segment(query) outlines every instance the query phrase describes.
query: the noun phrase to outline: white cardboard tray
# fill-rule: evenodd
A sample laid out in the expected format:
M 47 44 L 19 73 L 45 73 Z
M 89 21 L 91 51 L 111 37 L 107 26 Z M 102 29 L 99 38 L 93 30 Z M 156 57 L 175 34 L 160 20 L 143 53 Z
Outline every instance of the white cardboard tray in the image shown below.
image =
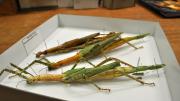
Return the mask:
M 96 17 L 80 16 L 70 15 L 56 15 L 50 19 L 34 30 L 27 35 L 2 54 L 0 56 L 0 70 L 7 67 L 10 62 L 17 64 L 22 67 L 26 66 L 28 62 L 29 63 L 35 59 L 34 53 L 41 50 L 52 47 L 71 39 L 80 37 L 88 35 L 97 32 L 106 33 L 110 31 L 117 31 L 126 32 L 121 37 L 127 36 L 131 36 L 136 35 L 140 33 L 152 33 L 152 36 L 149 36 L 141 40 L 131 42 L 138 46 L 144 46 L 144 49 L 135 50 L 131 47 L 124 45 L 109 53 L 107 53 L 107 56 L 115 57 L 123 60 L 133 65 L 137 65 L 138 58 L 140 57 L 141 59 L 140 65 L 148 65 L 155 64 L 154 59 L 158 63 L 163 63 L 167 65 L 165 69 L 160 70 L 152 72 L 147 72 L 143 80 L 147 82 L 152 82 L 156 83 L 156 87 L 143 86 L 136 82 L 127 78 L 120 78 L 106 81 L 96 82 L 99 86 L 112 89 L 111 93 L 100 92 L 94 87 L 90 84 L 75 84 L 69 85 L 61 83 L 49 83 L 34 85 L 27 85 L 26 82 L 21 83 L 16 87 L 17 84 L 21 79 L 17 77 L 12 79 L 8 79 L 8 73 L 4 74 L 0 79 L 1 88 L 3 93 L 9 91 L 13 91 L 18 92 L 21 94 L 25 94 L 25 93 L 33 99 L 38 99 L 38 98 L 54 100 L 53 98 L 57 99 L 72 100 L 113 100 L 117 100 L 152 101 L 178 101 L 179 97 L 180 88 L 177 83 L 180 83 L 176 77 L 180 76 L 179 71 L 180 68 L 163 32 L 160 26 L 157 22 L 152 22 L 140 21 L 121 19 L 108 18 Z M 71 56 L 78 51 L 73 51 L 75 52 L 48 57 L 48 59 L 54 62 L 67 57 Z M 61 73 L 71 68 L 72 64 L 65 67 L 48 73 Z M 39 65 L 35 65 L 31 67 L 37 72 L 45 66 Z M 103 57 L 99 57 L 95 59 L 91 59 L 92 63 L 97 63 L 104 59 Z M 82 63 L 77 66 L 90 66 L 85 63 Z M 39 73 L 42 74 L 47 73 L 44 71 Z M 3 97 L 7 96 L 9 95 L 5 93 Z M 29 71 L 33 73 L 30 69 Z

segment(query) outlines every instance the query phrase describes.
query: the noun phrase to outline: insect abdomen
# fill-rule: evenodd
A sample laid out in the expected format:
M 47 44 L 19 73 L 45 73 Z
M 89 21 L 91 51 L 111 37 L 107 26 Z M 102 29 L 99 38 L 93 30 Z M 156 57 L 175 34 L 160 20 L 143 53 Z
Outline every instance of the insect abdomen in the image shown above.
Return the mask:
M 88 78 L 89 78 L 100 73 L 113 69 L 118 66 L 119 66 L 119 63 L 118 62 L 114 62 L 112 63 L 98 67 L 94 68 L 86 68 L 79 71 L 75 73 L 64 78 L 64 81 L 67 82 L 75 82 L 80 80 L 89 81 Z

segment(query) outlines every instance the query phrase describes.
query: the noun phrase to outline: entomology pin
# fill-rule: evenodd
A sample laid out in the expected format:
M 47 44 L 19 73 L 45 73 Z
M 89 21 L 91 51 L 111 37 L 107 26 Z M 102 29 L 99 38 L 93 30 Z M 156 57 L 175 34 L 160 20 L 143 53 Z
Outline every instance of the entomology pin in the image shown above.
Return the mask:
M 159 74 L 158 69 L 156 69 L 158 78 L 160 77 Z M 156 61 L 154 56 L 154 62 L 156 66 Z

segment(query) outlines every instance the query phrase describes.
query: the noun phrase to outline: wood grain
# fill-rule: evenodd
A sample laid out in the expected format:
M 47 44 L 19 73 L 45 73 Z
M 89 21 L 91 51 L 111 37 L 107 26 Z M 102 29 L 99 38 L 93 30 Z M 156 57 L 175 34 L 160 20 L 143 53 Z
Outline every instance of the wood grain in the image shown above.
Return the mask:
M 79 15 L 98 16 L 108 17 L 119 18 L 123 18 L 139 20 L 155 21 L 160 22 L 161 25 L 164 31 L 176 56 L 179 63 L 180 63 L 180 19 L 178 18 L 169 19 L 163 18 L 153 12 L 152 12 L 145 8 L 140 5 L 136 5 L 135 7 L 115 10 L 110 10 L 102 8 L 85 10 L 62 9 L 58 9 L 46 11 L 40 11 L 28 13 L 14 14 L 16 15 L 6 16 L 0 16 L 0 53 L 4 52 L 4 51 L 24 36 L 29 32 L 45 21 L 51 17 L 56 14 L 72 14 Z

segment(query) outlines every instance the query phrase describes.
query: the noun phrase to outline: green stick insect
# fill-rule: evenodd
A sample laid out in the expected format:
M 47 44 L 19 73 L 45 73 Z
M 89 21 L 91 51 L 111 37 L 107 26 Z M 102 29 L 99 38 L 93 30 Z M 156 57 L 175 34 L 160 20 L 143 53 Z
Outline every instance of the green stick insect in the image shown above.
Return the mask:
M 27 84 L 31 84 L 47 82 L 53 81 L 68 83 L 73 83 L 78 82 L 83 83 L 87 82 L 92 83 L 98 90 L 105 91 L 109 91 L 110 93 L 110 89 L 102 88 L 95 84 L 94 82 L 99 80 L 103 80 L 116 78 L 118 77 L 125 76 L 140 83 L 141 84 L 152 85 L 156 85 L 153 83 L 147 83 L 129 74 L 135 73 L 141 71 L 153 70 L 162 68 L 166 65 L 162 64 L 159 64 L 147 66 L 140 66 L 136 67 L 126 66 L 121 66 L 121 63 L 125 64 L 125 65 L 129 63 L 127 63 L 115 58 L 108 58 L 106 59 L 97 65 L 94 66 L 90 68 L 84 68 L 86 67 L 80 68 L 74 68 L 76 67 L 76 63 L 73 67 L 73 68 L 61 74 L 50 74 L 38 75 L 34 76 L 26 71 L 22 70 L 20 67 L 13 65 L 12 66 L 19 70 L 17 71 L 12 70 L 8 69 L 5 69 L 0 72 L 0 75 L 2 75 L 5 71 L 10 73 L 18 75 L 20 77 L 25 79 L 27 83 Z M 111 64 L 106 62 L 110 62 L 111 60 Z M 112 61 L 113 60 L 115 61 Z
M 57 62 L 53 63 L 48 60 L 44 58 L 43 58 L 39 60 L 35 60 L 23 69 L 26 70 L 31 66 L 36 63 L 42 64 L 48 67 L 49 70 L 53 70 L 61 67 L 65 65 L 69 64 L 73 62 L 86 61 L 88 62 L 88 59 L 104 53 L 109 51 L 113 49 L 126 43 L 130 44 L 129 41 L 140 39 L 145 37 L 149 35 L 149 33 L 145 34 L 143 34 L 131 37 L 121 38 L 120 39 L 120 35 L 123 33 L 115 33 L 110 37 L 108 37 L 108 38 L 104 40 L 87 46 L 82 49 L 78 52 L 77 53 L 77 54 L 73 56 Z M 131 44 L 131 46 L 135 47 L 135 49 L 139 49 L 137 48 Z
M 43 57 L 47 56 L 52 55 L 63 53 L 66 53 L 77 49 L 81 49 L 87 46 L 88 45 L 89 45 L 99 42 L 108 38 L 116 34 L 116 32 L 111 32 L 107 34 L 103 34 L 97 33 L 91 34 L 87 36 L 79 38 L 73 39 L 63 43 L 64 44 L 59 45 L 55 47 L 50 48 L 42 51 L 40 51 L 36 53 L 36 57 L 38 58 L 43 56 Z

